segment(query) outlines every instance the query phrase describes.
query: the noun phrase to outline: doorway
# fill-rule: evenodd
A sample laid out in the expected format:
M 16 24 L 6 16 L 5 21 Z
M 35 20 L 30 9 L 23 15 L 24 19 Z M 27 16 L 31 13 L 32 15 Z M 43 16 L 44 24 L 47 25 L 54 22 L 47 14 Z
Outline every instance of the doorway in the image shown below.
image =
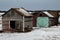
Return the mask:
M 10 27 L 14 29 L 15 29 L 15 21 L 10 21 Z

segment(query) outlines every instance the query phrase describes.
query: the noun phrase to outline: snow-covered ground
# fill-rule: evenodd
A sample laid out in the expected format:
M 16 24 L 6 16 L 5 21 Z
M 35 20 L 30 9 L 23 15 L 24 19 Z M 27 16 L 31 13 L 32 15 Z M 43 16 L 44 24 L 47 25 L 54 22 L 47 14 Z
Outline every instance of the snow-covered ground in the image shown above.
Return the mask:
M 33 31 L 26 33 L 0 33 L 0 40 L 60 40 L 60 27 L 55 27 L 55 26 L 51 28 L 38 28 L 33 30 Z

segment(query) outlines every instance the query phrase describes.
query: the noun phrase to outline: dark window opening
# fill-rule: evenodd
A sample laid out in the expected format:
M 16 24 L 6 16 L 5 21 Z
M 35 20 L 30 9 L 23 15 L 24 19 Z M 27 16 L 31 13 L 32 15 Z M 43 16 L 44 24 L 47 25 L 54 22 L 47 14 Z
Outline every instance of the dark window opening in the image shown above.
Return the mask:
M 10 27 L 14 29 L 15 29 L 15 21 L 10 21 Z
M 39 15 L 42 16 L 42 14 Z

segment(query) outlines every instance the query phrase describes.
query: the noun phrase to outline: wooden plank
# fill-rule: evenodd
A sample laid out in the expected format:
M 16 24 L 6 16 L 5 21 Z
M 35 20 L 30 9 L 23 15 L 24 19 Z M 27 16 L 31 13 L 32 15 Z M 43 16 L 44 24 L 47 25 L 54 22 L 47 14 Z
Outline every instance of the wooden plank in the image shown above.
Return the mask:
M 24 31 L 24 27 L 25 29 L 24 24 L 24 20 L 25 20 L 23 15 L 23 33 Z

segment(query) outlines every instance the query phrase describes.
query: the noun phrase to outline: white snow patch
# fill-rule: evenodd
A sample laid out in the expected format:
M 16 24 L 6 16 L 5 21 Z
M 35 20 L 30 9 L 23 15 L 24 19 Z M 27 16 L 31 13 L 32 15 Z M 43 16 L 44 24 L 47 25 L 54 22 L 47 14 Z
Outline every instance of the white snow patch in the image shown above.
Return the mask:
M 19 11 L 23 13 L 24 15 L 28 16 L 32 16 L 30 13 L 25 10 L 21 8 L 20 9 Z
M 44 13 L 50 17 L 54 17 L 54 16 L 47 12 L 42 12 Z
M 0 13 L 0 16 L 4 14 L 5 13 Z
M 34 29 L 33 31 L 26 33 L 0 33 L 0 40 L 60 40 L 60 28 L 56 27 L 58 28 L 44 28 Z

